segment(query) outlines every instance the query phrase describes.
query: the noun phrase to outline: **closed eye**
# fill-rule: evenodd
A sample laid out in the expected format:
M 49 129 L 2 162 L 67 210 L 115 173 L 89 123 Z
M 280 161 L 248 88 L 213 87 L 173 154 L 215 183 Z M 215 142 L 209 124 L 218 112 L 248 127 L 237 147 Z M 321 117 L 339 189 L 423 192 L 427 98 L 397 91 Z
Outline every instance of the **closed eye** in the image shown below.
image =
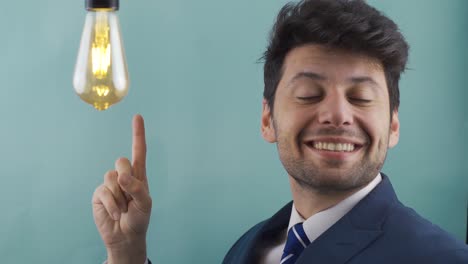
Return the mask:
M 306 97 L 298 97 L 296 98 L 302 101 L 317 101 L 321 99 L 321 96 L 310 96 Z
M 352 102 L 363 104 L 364 104 L 372 102 L 372 100 L 359 98 L 350 98 L 348 99 Z

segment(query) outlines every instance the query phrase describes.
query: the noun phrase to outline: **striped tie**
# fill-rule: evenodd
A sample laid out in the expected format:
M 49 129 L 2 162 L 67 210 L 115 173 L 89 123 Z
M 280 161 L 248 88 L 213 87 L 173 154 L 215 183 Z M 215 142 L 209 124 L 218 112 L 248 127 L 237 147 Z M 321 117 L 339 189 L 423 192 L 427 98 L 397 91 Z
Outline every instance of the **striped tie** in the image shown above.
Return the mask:
M 280 264 L 291 264 L 295 263 L 299 256 L 302 252 L 310 243 L 308 238 L 304 231 L 302 223 L 298 223 L 289 230 L 287 239 L 286 243 L 281 260 Z

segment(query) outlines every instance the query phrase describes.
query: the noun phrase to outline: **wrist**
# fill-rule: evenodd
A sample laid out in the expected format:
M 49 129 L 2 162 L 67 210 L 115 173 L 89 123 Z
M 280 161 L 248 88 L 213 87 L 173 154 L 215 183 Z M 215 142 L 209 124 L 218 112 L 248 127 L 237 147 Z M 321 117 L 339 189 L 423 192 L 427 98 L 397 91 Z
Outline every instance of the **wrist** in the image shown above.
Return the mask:
M 132 243 L 127 245 L 123 245 L 116 247 L 108 248 L 107 251 L 108 260 L 108 264 L 128 264 L 143 263 L 147 260 L 146 247 L 146 241 L 136 243 Z

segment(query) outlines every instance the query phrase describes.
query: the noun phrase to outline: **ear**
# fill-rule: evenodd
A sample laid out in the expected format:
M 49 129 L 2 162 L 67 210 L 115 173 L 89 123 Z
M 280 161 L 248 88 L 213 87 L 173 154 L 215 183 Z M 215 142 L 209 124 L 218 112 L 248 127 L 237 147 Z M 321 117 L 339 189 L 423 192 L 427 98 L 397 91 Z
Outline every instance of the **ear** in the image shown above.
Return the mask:
M 261 119 L 261 130 L 262 136 L 267 142 L 272 143 L 276 142 L 276 135 L 273 124 L 272 115 L 270 108 L 265 98 L 262 103 L 263 107 Z
M 392 148 L 397 145 L 397 144 L 399 140 L 399 132 L 400 124 L 398 116 L 398 109 L 394 109 L 396 110 L 393 110 L 393 116 L 390 125 L 389 144 L 389 148 Z

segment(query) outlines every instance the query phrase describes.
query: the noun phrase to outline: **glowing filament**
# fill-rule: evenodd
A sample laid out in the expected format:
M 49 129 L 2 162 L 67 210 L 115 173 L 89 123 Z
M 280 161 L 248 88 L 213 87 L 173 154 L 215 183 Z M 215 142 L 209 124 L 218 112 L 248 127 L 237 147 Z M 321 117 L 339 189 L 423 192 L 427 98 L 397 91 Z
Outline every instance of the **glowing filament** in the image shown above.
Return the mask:
M 97 16 L 96 20 L 95 31 L 95 39 L 92 45 L 92 70 L 95 77 L 99 79 L 104 79 L 107 75 L 108 71 L 111 61 L 111 48 L 109 40 L 109 27 L 107 21 L 107 16 L 105 13 Z
M 110 91 L 109 87 L 104 85 L 100 85 L 98 86 L 93 86 L 93 88 L 92 88 L 95 93 L 100 97 L 104 97 L 108 95 Z

